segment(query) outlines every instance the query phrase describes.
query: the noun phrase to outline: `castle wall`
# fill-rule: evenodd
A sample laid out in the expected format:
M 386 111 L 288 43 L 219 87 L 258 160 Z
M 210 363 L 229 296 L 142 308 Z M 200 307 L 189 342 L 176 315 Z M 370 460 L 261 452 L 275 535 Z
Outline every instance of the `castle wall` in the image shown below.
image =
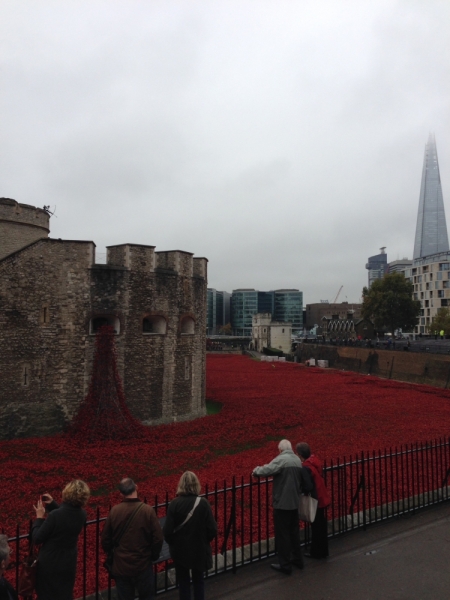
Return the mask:
M 74 416 L 89 387 L 95 344 L 94 319 L 108 318 L 117 329 L 116 342 L 119 372 L 123 381 L 126 400 L 132 414 L 148 425 L 205 415 L 206 276 L 207 259 L 194 259 L 190 253 L 179 252 L 155 253 L 153 247 L 126 244 L 108 248 L 108 264 L 94 265 L 95 245 L 91 242 L 77 242 L 43 239 L 0 261 L 0 365 L 2 372 L 2 390 L 0 394 L 0 437 L 43 435 L 60 431 Z M 156 332 L 145 330 L 144 318 L 150 324 L 156 319 Z M 160 254 L 165 267 L 158 267 Z
M 89 272 L 94 250 L 92 243 L 64 242 L 46 239 L 41 240 L 0 262 L 0 358 L 2 387 L 0 394 L 0 436 L 4 438 L 38 434 L 43 435 L 61 430 L 63 426 L 75 413 L 84 393 L 83 381 L 85 368 L 84 347 L 86 340 L 85 316 L 89 306 Z

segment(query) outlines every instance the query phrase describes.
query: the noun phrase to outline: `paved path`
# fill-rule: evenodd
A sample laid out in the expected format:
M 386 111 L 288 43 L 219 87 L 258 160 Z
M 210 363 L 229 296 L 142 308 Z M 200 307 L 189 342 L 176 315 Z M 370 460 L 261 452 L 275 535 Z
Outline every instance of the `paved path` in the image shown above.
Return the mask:
M 217 576 L 206 581 L 206 600 L 444 600 L 450 600 L 450 501 L 433 508 L 368 528 L 366 532 L 358 531 L 330 540 L 330 558 L 322 561 L 307 559 L 304 571 L 295 570 L 291 576 L 276 573 L 269 566 L 273 558 L 239 569 L 236 575 L 228 574 Z M 164 595 L 167 600 L 178 599 L 178 592 L 174 591 Z

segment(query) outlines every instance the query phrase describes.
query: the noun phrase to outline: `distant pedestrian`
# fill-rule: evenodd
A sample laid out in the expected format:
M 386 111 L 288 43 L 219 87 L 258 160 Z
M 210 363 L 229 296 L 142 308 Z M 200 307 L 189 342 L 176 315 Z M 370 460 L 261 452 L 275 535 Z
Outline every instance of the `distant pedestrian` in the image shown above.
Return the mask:
M 136 596 L 135 590 L 137 590 L 139 600 L 149 600 L 153 597 L 154 581 L 152 561 L 158 559 L 163 543 L 163 536 L 160 524 L 153 508 L 139 500 L 135 482 L 129 478 L 124 478 L 119 485 L 119 490 L 123 497 L 122 502 L 111 509 L 102 532 L 101 541 L 103 550 L 108 554 L 113 551 L 112 576 L 115 580 L 117 593 L 119 600 L 134 600 Z
M 303 476 L 302 469 L 302 464 L 298 456 L 294 454 L 291 443 L 285 439 L 278 444 L 279 455 L 266 465 L 256 467 L 251 475 L 258 477 L 273 476 L 273 509 L 275 533 L 275 542 L 279 563 L 269 565 L 275 570 L 287 574 L 291 574 L 293 565 L 303 570 L 304 564 L 300 544 L 299 520 L 298 516 L 299 500 L 303 482 L 310 485 L 303 485 L 303 491 L 307 492 L 312 489 L 312 485 Z
M 217 525 L 213 516 L 210 504 L 206 499 L 199 496 L 201 489 L 200 483 L 194 472 L 186 471 L 181 477 L 177 487 L 176 497 L 169 505 L 163 530 L 165 538 L 169 545 L 172 558 L 174 562 L 179 588 L 179 600 L 190 600 L 190 570 L 192 574 L 194 600 L 204 600 L 204 572 L 212 567 L 212 552 L 210 543 L 217 534 Z
M 440 339 L 443 340 L 445 335 L 445 331 L 442 329 L 440 332 Z
M 330 503 L 330 498 L 323 479 L 321 463 L 317 456 L 311 454 L 310 448 L 307 443 L 303 442 L 296 445 L 296 450 L 302 461 L 303 467 L 309 471 L 314 485 L 311 495 L 318 500 L 318 506 L 315 519 L 311 526 L 311 531 L 312 537 L 309 557 L 319 559 L 328 557 L 328 530 L 326 514 L 326 509 Z

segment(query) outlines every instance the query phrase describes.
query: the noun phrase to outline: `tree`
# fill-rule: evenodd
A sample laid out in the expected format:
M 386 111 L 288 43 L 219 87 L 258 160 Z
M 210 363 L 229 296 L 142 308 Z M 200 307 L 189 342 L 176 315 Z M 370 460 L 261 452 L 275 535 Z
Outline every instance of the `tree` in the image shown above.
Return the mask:
M 219 334 L 221 335 L 232 335 L 232 327 L 230 323 L 228 323 L 219 328 Z
M 445 334 L 450 334 L 450 310 L 445 307 L 439 309 L 428 328 L 431 333 L 438 332 L 439 334 L 441 330 L 444 330 Z
M 409 280 L 404 277 L 401 273 L 386 274 L 383 279 L 375 280 L 370 288 L 364 287 L 363 294 L 362 317 L 372 321 L 377 329 L 386 328 L 393 334 L 396 329 L 409 330 L 413 329 L 417 324 L 417 319 L 420 313 L 421 305 L 419 301 L 413 299 L 413 286 Z

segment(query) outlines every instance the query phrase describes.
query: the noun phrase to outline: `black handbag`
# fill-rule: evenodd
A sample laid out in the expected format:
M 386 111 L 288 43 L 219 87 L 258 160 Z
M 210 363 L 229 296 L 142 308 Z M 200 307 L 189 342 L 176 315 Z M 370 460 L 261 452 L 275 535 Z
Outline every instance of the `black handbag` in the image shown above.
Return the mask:
M 129 526 L 134 518 L 142 507 L 144 503 L 140 503 L 133 511 L 125 522 L 114 542 L 112 549 L 107 553 L 107 557 L 103 563 L 103 567 L 107 570 L 110 576 L 113 577 L 112 571 L 114 559 L 114 550 L 118 547 L 123 536 Z

